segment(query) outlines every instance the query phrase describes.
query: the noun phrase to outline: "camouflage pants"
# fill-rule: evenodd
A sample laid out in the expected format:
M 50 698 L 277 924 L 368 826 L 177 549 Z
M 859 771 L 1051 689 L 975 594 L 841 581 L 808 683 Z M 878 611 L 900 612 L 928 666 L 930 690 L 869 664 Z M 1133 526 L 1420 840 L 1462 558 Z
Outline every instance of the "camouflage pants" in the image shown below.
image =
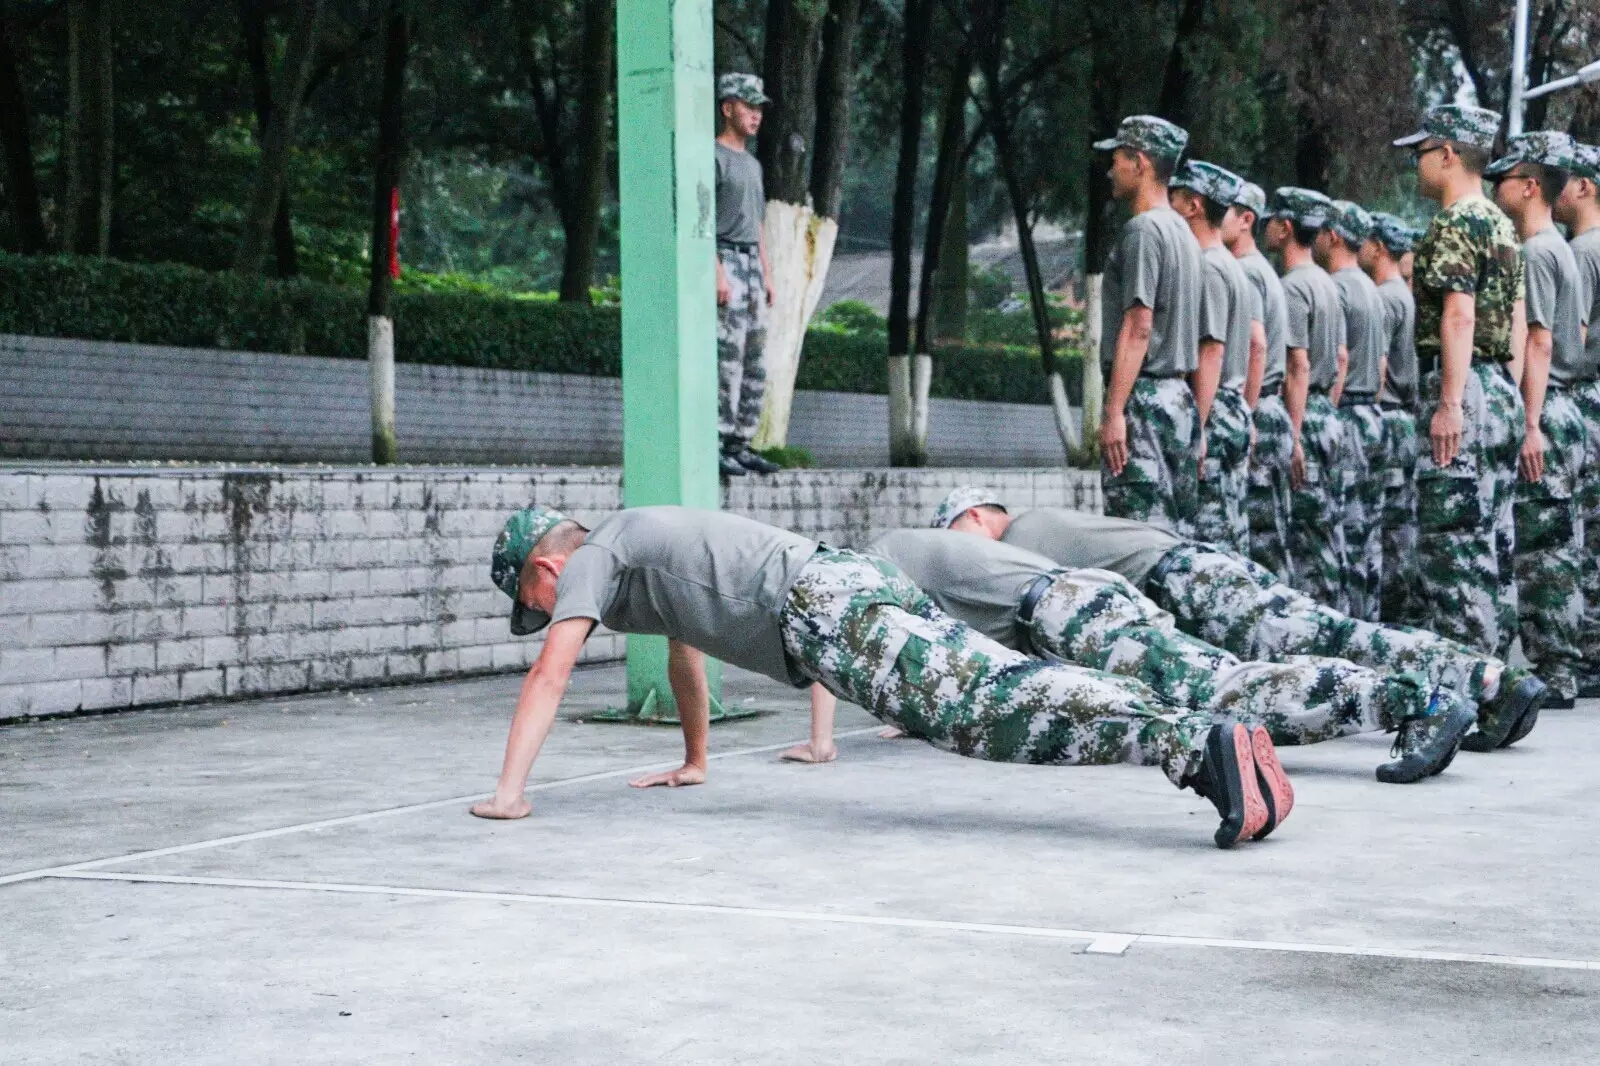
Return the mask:
M 1327 396 L 1313 392 L 1308 398 L 1301 429 L 1306 475 L 1305 485 L 1291 489 L 1290 557 L 1295 587 L 1336 610 L 1343 610 L 1346 603 L 1344 584 L 1345 548 L 1337 480 L 1346 438 L 1335 408 Z
M 1226 545 L 1242 554 L 1249 551 L 1250 529 L 1244 503 L 1248 483 L 1251 425 L 1251 413 L 1240 390 L 1219 388 L 1205 426 L 1206 457 L 1202 476 L 1198 484 L 1198 501 L 1194 536 L 1199 540 Z
M 1418 539 L 1415 478 L 1418 442 L 1417 427 L 1413 413 L 1403 408 L 1384 408 L 1384 440 L 1383 575 L 1381 617 L 1386 622 L 1408 624 L 1414 621 L 1416 610 L 1416 552 Z
M 1346 551 L 1346 610 L 1351 616 L 1375 622 L 1380 616 L 1383 557 L 1384 450 L 1383 413 L 1375 402 L 1341 404 L 1338 414 L 1345 431 L 1345 447 L 1341 459 L 1340 493 L 1343 500 L 1343 520 Z
M 1142 521 L 1179 535 L 1191 535 L 1197 504 L 1200 428 L 1192 393 L 1183 378 L 1137 378 L 1125 409 L 1128 459 L 1120 475 L 1103 472 L 1104 514 Z
M 1125 762 L 1160 765 L 1174 785 L 1180 783 L 1212 722 L 1208 714 L 1165 711 L 1152 690 L 1137 681 L 1079 667 L 1042 661 L 1006 648 L 942 612 L 890 562 L 852 552 L 823 549 L 804 567 L 790 592 L 781 619 L 785 650 L 799 674 L 918 738 L 961 755 L 993 761 L 1051 764 L 1105 764 Z
M 1600 381 L 1589 381 L 1574 388 L 1571 394 L 1584 418 L 1587 443 L 1584 475 L 1579 484 L 1577 499 L 1584 537 L 1584 549 L 1582 561 L 1582 585 L 1584 596 L 1584 621 L 1581 629 L 1580 648 L 1588 673 L 1600 672 Z M 1599 322 L 1591 327 L 1600 329 Z
M 764 352 L 768 313 L 764 275 L 758 250 L 718 247 L 718 256 L 730 289 L 730 300 L 718 308 L 718 349 L 719 397 L 718 430 L 724 451 L 739 452 L 753 439 L 759 422 L 765 390 L 766 376 Z
M 1440 386 L 1440 371 L 1432 371 L 1422 380 L 1417 473 L 1419 539 L 1417 556 L 1421 605 L 1418 620 L 1429 629 L 1503 660 L 1516 630 L 1517 611 L 1513 556 L 1514 536 L 1513 501 L 1524 422 L 1523 400 L 1503 367 L 1474 362 L 1467 377 L 1463 396 L 1464 432 L 1459 453 L 1446 468 L 1435 465 L 1427 435 L 1436 409 Z
M 1546 395 L 1539 423 L 1545 440 L 1544 472 L 1538 483 L 1519 478 L 1514 500 L 1515 564 L 1519 628 L 1523 651 L 1543 681 L 1564 698 L 1576 696 L 1583 655 L 1581 645 L 1584 605 L 1582 582 L 1584 532 L 1575 494 L 1583 477 L 1588 443 L 1584 418 L 1572 395 L 1552 384 Z
M 1288 552 L 1290 513 L 1290 468 L 1293 450 L 1293 428 L 1281 396 L 1267 396 L 1260 400 L 1253 414 L 1256 442 L 1249 463 L 1246 505 L 1250 534 L 1249 556 L 1287 582 L 1292 575 Z
M 1175 628 L 1173 616 L 1139 593 L 1125 578 L 1107 571 L 1081 568 L 1058 575 L 1037 603 L 1025 630 L 1035 653 L 1141 680 L 1169 705 L 1268 727 L 1275 742 L 1290 745 L 1315 743 L 1345 735 L 1394 728 L 1401 719 L 1425 712 L 1427 694 L 1418 674 L 1385 675 L 1340 659 L 1292 656 L 1280 662 L 1241 661 L 1238 657 Z
M 1480 703 L 1495 694 L 1504 665 L 1463 645 L 1427 631 L 1353 619 L 1277 581 L 1272 574 L 1249 560 L 1204 544 L 1187 543 L 1168 552 L 1146 583 L 1145 591 L 1159 606 L 1173 614 L 1178 628 L 1247 660 L 1277 661 L 1304 654 L 1342 659 L 1382 672 L 1407 672 L 1424 676 L 1429 685 L 1443 686 Z

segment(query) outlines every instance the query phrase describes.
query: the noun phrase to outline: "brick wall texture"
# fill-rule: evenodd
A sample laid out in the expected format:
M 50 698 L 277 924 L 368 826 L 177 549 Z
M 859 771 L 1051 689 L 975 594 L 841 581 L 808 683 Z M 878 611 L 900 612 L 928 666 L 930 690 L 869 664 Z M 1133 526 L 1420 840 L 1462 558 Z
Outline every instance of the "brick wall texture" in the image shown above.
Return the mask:
M 590 523 L 621 506 L 618 468 L 342 468 L 98 467 L 43 465 L 0 468 L 0 720 L 251 695 L 280 694 L 524 669 L 538 655 L 540 641 L 512 638 L 506 620 L 508 600 L 488 582 L 488 553 L 507 513 L 532 501 L 556 507 Z M 1057 506 L 1099 510 L 1098 477 L 1080 470 L 803 470 L 730 483 L 725 508 L 842 546 L 861 546 L 883 530 L 925 523 L 934 505 L 951 487 L 969 482 L 995 488 L 1012 507 Z M 624 652 L 622 637 L 599 631 L 585 648 L 588 661 L 619 658 Z

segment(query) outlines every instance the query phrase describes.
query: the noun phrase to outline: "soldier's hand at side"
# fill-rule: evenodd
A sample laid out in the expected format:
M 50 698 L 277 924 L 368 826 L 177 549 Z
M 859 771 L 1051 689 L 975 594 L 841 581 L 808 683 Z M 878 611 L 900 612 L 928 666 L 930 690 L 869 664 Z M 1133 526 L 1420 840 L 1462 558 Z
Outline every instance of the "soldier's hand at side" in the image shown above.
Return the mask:
M 1519 458 L 1520 471 L 1524 480 L 1535 484 L 1541 480 L 1544 467 L 1545 443 L 1541 429 L 1537 425 L 1527 427 L 1525 439 Z
M 1127 434 L 1125 418 L 1122 413 L 1106 411 L 1104 415 L 1099 434 L 1102 454 L 1106 466 L 1112 476 L 1120 475 L 1127 462 Z
M 1306 461 L 1301 441 L 1297 438 L 1294 442 L 1290 467 L 1291 485 L 1296 490 L 1303 489 L 1306 484 Z
M 1199 444 L 1198 453 L 1198 476 L 1199 480 L 1205 480 L 1205 466 L 1208 450 L 1206 437 L 1202 434 Z
M 1434 463 L 1439 467 L 1447 467 L 1459 453 L 1464 430 L 1464 419 L 1461 404 L 1441 402 L 1431 421 L 1430 434 Z
M 1252 419 L 1249 431 L 1249 443 L 1247 451 L 1247 459 L 1253 459 L 1254 451 L 1257 445 L 1257 431 Z
M 775 299 L 775 290 L 770 281 L 765 283 L 765 294 L 766 302 L 769 307 L 773 306 Z
M 686 764 L 676 770 L 646 776 L 630 781 L 630 786 L 636 788 L 665 787 L 671 788 L 703 784 L 707 777 L 706 768 L 690 764 Z
M 719 306 L 727 306 L 731 300 L 731 287 L 720 267 L 717 274 L 717 302 Z

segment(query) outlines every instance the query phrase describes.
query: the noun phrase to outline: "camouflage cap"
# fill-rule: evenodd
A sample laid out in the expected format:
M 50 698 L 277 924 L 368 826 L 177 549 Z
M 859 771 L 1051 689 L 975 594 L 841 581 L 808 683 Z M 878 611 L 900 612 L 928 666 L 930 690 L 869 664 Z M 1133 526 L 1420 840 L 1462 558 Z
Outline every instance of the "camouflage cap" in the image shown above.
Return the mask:
M 1243 179 L 1232 172 L 1209 162 L 1191 160 L 1183 163 L 1169 184 L 1173 188 L 1186 189 L 1224 207 L 1232 206 L 1244 184 Z
M 1132 115 L 1122 120 L 1114 137 L 1096 142 L 1093 147 L 1101 152 L 1123 147 L 1145 152 L 1153 157 L 1177 162 L 1188 142 L 1187 131 L 1173 123 L 1153 115 Z
M 947 528 L 969 509 L 982 506 L 994 506 L 1004 511 L 1005 507 L 992 492 L 971 486 L 961 486 L 951 491 L 937 507 L 930 525 L 934 528 Z
M 1488 109 L 1468 105 L 1449 104 L 1432 106 L 1425 112 L 1420 131 L 1392 141 L 1394 147 L 1410 147 L 1431 138 L 1455 142 L 1487 150 L 1493 149 L 1501 120 L 1501 114 Z
M 1258 218 L 1266 215 L 1266 206 L 1267 200 L 1265 192 L 1260 185 L 1249 182 L 1243 182 L 1234 200 L 1234 205 L 1242 210 L 1252 211 Z
M 550 618 L 545 612 L 524 606 L 518 596 L 521 571 L 532 549 L 553 527 L 568 519 L 566 515 L 552 509 L 535 506 L 517 511 L 509 517 L 495 543 L 491 558 L 491 581 L 514 601 L 509 625 L 513 634 L 524 635 L 538 632 L 548 624 Z
M 1574 144 L 1572 173 L 1579 177 L 1587 178 L 1593 181 L 1600 181 L 1600 147 L 1584 144 L 1575 140 Z
M 1576 144 L 1568 134 L 1554 131 L 1533 131 L 1508 138 L 1505 155 L 1491 162 L 1484 172 L 1484 176 L 1492 178 L 1507 174 L 1519 164 L 1533 164 L 1574 170 Z
M 1399 256 L 1413 249 L 1417 235 L 1415 230 L 1408 223 L 1396 216 L 1385 212 L 1371 212 L 1372 227 L 1370 237 L 1380 243 L 1393 255 Z
M 1285 219 L 1298 225 L 1318 229 L 1328 224 L 1334 213 L 1333 202 L 1325 195 L 1317 191 L 1296 187 L 1279 187 L 1274 191 L 1268 211 L 1268 217 Z
M 733 98 L 755 107 L 765 106 L 771 102 L 764 92 L 764 84 L 760 77 L 749 73 L 731 72 L 720 76 L 717 85 L 717 100 L 719 104 L 724 100 Z
M 1360 206 L 1350 201 L 1335 200 L 1330 203 L 1334 211 L 1326 223 L 1326 227 L 1351 244 L 1358 247 L 1372 234 L 1373 225 L 1371 215 Z

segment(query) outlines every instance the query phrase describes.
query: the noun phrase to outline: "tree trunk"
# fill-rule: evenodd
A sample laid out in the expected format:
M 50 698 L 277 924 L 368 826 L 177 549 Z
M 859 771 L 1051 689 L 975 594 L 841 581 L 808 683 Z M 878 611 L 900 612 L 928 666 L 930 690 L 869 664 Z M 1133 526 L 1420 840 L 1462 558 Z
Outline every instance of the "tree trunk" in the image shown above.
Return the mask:
M 372 385 L 372 453 L 375 464 L 393 464 L 397 458 L 394 386 L 394 326 L 390 311 L 393 198 L 399 187 L 404 148 L 402 107 L 409 29 L 399 0 L 391 0 L 386 19 L 378 140 L 374 169 L 372 249 L 368 306 L 369 359 Z
M 965 341 L 968 303 L 969 273 L 967 156 L 963 152 L 956 165 L 950 191 L 950 204 L 940 242 L 940 256 L 934 279 L 934 305 L 931 332 L 936 341 L 960 344 Z
M 1088 154 L 1087 197 L 1084 235 L 1085 313 L 1084 348 L 1081 375 L 1082 416 L 1082 439 L 1089 448 L 1097 448 L 1104 398 L 1104 382 L 1100 356 L 1103 316 L 1102 292 L 1104 270 L 1112 242 L 1111 223 L 1112 191 L 1106 156 L 1091 149 Z M 1118 120 L 1118 72 L 1113 34 L 1103 13 L 1090 10 L 1091 82 L 1090 91 L 1091 143 L 1112 136 Z
M 92 4 L 92 106 L 88 111 L 90 143 L 89 169 L 92 174 L 93 194 L 86 206 L 91 213 L 86 220 L 85 236 L 92 237 L 94 255 L 106 256 L 109 250 L 115 170 L 114 147 L 114 47 L 112 33 L 111 0 L 96 0 Z
M 1572 23 L 1566 23 L 1558 34 L 1556 20 L 1566 6 L 1564 0 L 1554 0 L 1542 6 L 1537 23 L 1531 35 L 1529 60 L 1527 72 L 1527 85 L 1531 87 L 1541 85 L 1547 80 L 1553 55 Z M 1539 130 L 1545 128 L 1551 94 L 1526 101 L 1524 123 L 1524 130 Z
M 102 256 L 108 251 L 113 171 L 113 129 L 112 90 L 113 54 L 108 0 L 71 0 L 68 6 L 68 101 L 63 131 L 65 186 L 61 213 L 61 247 L 64 252 Z
M 940 132 L 928 217 L 926 223 L 919 283 L 918 308 L 913 339 L 917 354 L 929 354 L 931 334 L 930 324 L 935 302 L 936 272 L 942 260 L 944 239 L 956 175 L 964 166 L 966 131 L 965 109 L 972 64 L 970 48 L 962 47 L 953 66 L 942 109 Z
M 767 7 L 763 70 L 765 90 L 772 101 L 764 114 L 758 148 L 767 199 L 796 204 L 805 204 L 809 187 L 809 140 L 816 128 L 816 90 L 822 23 L 827 7 L 817 0 L 770 0 Z
M 811 174 L 811 194 L 813 207 L 818 215 L 837 220 L 841 207 L 843 178 L 848 141 L 851 97 L 853 92 L 854 45 L 859 17 L 859 0 L 829 0 L 829 9 L 822 28 L 822 48 L 816 87 L 816 129 Z
M 916 449 L 914 433 L 909 308 L 913 235 L 916 211 L 916 175 L 924 107 L 924 84 L 933 10 L 926 0 L 905 0 L 900 136 L 891 221 L 891 289 L 888 325 L 890 460 L 892 466 L 923 466 L 927 456 Z
M 570 226 L 566 229 L 560 297 L 561 301 L 589 303 L 597 256 L 600 218 L 605 198 L 613 73 L 614 11 L 613 0 L 585 0 L 581 56 L 578 122 L 578 141 L 571 190 Z
M 294 18 L 279 75 L 270 97 L 276 102 L 264 133 L 258 176 L 245 214 L 244 227 L 235 269 L 242 273 L 257 274 L 261 271 L 286 182 L 287 165 L 294 140 L 299 111 L 311 73 L 317 32 L 323 9 L 323 0 L 297 0 L 294 6 Z
M 241 17 L 247 62 L 250 68 L 253 104 L 256 116 L 258 145 L 264 145 L 272 109 L 271 82 L 265 42 L 266 28 L 264 0 L 241 0 Z M 292 277 L 298 274 L 297 252 L 294 241 L 289 203 L 289 191 L 286 184 L 280 193 L 273 224 L 272 235 L 277 277 Z
M 33 160 L 27 105 L 12 45 L 9 9 L 0 2 L 0 146 L 4 150 L 6 168 L 5 189 L 18 251 L 24 254 L 40 254 L 46 250 L 47 242 Z
M 1156 112 L 1160 116 L 1186 128 L 1192 120 L 1191 105 L 1194 98 L 1192 73 L 1187 56 L 1187 48 L 1200 31 L 1205 9 L 1205 0 L 1184 0 L 1176 22 L 1173 42 L 1165 66 L 1162 85 Z
M 1328 136 L 1324 127 L 1312 115 L 1308 106 L 1303 104 L 1298 109 L 1296 118 L 1295 167 L 1297 184 L 1305 188 L 1320 190 L 1327 188 L 1331 164 L 1331 154 Z

